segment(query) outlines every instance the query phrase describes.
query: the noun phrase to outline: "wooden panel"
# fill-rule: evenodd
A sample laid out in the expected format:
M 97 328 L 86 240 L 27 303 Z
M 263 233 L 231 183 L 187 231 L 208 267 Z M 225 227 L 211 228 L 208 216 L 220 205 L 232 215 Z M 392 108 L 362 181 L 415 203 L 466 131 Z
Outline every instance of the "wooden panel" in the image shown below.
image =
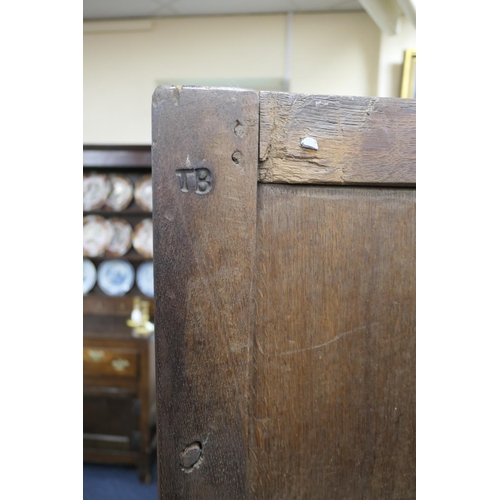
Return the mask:
M 120 378 L 83 377 L 83 392 L 84 396 L 102 396 L 107 398 L 128 399 L 132 397 L 138 397 L 138 391 L 137 382 L 134 380 Z
M 415 116 L 417 102 L 413 99 L 404 99 L 332 96 L 260 92 L 260 153 L 259 178 L 261 182 L 310 184 L 367 184 L 409 186 L 415 185 L 416 179 L 415 163 L 416 149 Z M 318 150 L 303 148 L 301 142 L 306 136 L 317 140 Z
M 114 398 L 83 396 L 83 430 L 84 434 L 92 434 L 122 436 L 130 438 L 137 428 L 139 420 L 139 400 L 133 399 L 122 399 Z
M 411 189 L 285 186 L 260 184 L 259 192 L 257 233 L 256 318 L 254 360 L 254 381 L 255 397 L 251 411 L 254 423 L 251 440 L 251 499 L 415 499 L 415 191 Z
M 112 331 L 115 330 L 130 337 L 132 329 L 125 323 L 130 316 L 133 308 L 133 301 L 135 296 L 140 296 L 142 300 L 149 302 L 149 309 L 150 319 L 154 317 L 154 300 L 137 294 L 115 297 L 105 295 L 103 292 L 97 293 L 95 292 L 83 297 L 84 332 L 88 332 L 93 329 L 100 332 Z
M 160 499 L 177 498 L 234 499 L 247 497 L 248 403 L 249 354 L 253 329 L 252 284 L 254 263 L 257 186 L 258 95 L 251 91 L 195 88 L 159 87 L 153 97 L 153 200 L 155 279 L 155 325 L 157 364 L 158 448 L 158 471 Z
M 84 449 L 83 454 L 83 462 L 94 462 L 106 464 L 136 464 L 139 459 L 139 453 L 135 452 L 130 452 L 116 451 L 106 450 L 105 454 L 102 449 Z
M 138 351 L 116 348 L 104 348 L 100 346 L 86 346 L 83 351 L 83 372 L 84 376 L 92 376 L 105 377 L 109 376 L 118 377 L 133 378 L 137 377 L 138 369 Z
M 133 296 L 128 296 L 112 297 L 105 295 L 103 292 L 99 294 L 94 293 L 83 297 L 83 315 L 102 316 L 107 316 L 111 318 L 108 320 L 101 320 L 110 322 L 113 321 L 117 325 L 130 334 L 130 328 L 126 328 L 126 322 L 125 318 L 130 316 L 133 306 Z
M 130 438 L 126 436 L 111 436 L 99 434 L 89 434 L 83 433 L 83 444 L 84 448 L 90 449 L 112 451 L 127 451 L 131 448 Z

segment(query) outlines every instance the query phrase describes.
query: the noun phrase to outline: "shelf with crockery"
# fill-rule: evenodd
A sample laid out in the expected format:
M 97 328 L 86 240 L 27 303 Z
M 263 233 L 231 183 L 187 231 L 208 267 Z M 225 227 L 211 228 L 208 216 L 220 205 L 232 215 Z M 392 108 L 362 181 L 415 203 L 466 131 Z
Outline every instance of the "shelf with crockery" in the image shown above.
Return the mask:
M 84 167 L 83 183 L 83 296 L 105 296 L 114 297 L 133 296 L 154 297 L 153 284 L 153 243 L 151 168 L 129 168 L 121 170 L 116 168 L 88 168 Z

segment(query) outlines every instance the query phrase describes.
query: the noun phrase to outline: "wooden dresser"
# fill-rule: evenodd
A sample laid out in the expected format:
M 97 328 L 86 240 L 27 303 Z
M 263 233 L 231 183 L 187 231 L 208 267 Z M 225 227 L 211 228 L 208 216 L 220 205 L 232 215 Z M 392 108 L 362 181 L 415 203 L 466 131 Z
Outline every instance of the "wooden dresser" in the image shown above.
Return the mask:
M 154 321 L 154 299 L 144 296 L 135 284 L 129 292 L 122 296 L 107 296 L 97 285 L 83 298 L 83 461 L 88 462 L 136 465 L 140 481 L 146 483 L 151 481 L 151 459 L 156 450 L 155 373 L 154 334 L 144 337 L 133 337 L 131 328 L 126 323 L 131 314 L 134 297 L 149 301 L 151 317 Z M 84 150 L 84 172 L 115 173 L 123 174 L 134 180 L 151 172 L 150 147 L 93 147 L 87 146 Z M 99 210 L 84 212 L 84 216 L 90 213 L 108 217 L 118 216 L 124 218 L 133 226 L 145 217 L 152 217 L 133 202 L 122 212 Z M 145 259 L 133 248 L 121 258 L 130 262 L 136 269 Z M 106 256 L 91 258 L 97 269 Z

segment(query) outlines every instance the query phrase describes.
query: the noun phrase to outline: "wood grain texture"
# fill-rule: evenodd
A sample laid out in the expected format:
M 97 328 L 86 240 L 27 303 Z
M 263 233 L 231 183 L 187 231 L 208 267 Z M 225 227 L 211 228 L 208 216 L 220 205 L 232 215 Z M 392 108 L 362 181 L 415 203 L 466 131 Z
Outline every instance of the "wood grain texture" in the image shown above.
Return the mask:
M 232 499 L 247 498 L 249 356 L 253 331 L 252 283 L 254 270 L 258 147 L 258 94 L 248 91 L 196 88 L 158 87 L 153 97 L 153 202 L 155 281 L 155 324 L 157 365 L 158 457 L 159 499 L 179 498 Z M 196 447 L 201 445 L 201 454 L 195 465 L 186 469 Z
M 269 183 L 372 185 L 414 186 L 416 181 L 416 134 L 415 129 L 416 103 L 415 99 L 402 99 L 367 97 L 353 97 L 297 94 L 270 92 L 260 92 L 260 106 L 259 181 Z M 318 150 L 302 148 L 301 140 L 307 137 L 315 138 L 318 144 Z
M 250 487 L 253 499 L 398 500 L 415 499 L 415 189 L 357 188 L 325 186 L 292 186 L 260 184 L 258 194 L 256 293 L 257 311 L 253 365 L 254 400 L 252 409 Z

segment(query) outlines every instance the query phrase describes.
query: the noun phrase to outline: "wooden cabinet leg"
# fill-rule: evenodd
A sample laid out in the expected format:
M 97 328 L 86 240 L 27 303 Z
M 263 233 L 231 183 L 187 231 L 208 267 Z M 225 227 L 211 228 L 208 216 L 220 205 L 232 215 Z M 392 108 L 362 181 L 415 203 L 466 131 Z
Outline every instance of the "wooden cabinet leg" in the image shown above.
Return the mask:
M 141 456 L 138 466 L 138 473 L 140 482 L 144 484 L 150 484 L 152 480 L 152 473 L 150 459 L 149 454 L 145 454 Z

